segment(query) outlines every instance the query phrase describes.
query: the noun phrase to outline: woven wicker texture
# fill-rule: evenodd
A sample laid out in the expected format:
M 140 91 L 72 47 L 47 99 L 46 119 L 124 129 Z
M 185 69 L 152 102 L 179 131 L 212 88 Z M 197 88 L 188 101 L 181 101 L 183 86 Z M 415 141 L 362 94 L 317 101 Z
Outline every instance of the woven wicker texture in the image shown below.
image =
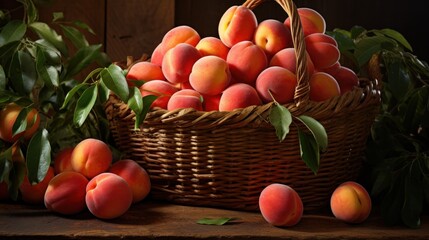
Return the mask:
M 250 107 L 229 112 L 207 112 L 185 109 L 171 111 L 156 109 L 149 112 L 140 130 L 134 130 L 134 114 L 116 96 L 111 95 L 105 107 L 113 137 L 119 149 L 125 153 L 125 157 L 135 160 L 150 173 L 152 184 L 151 197 L 182 204 L 254 211 L 258 209 L 258 197 L 263 188 L 272 183 L 281 183 L 288 184 L 296 190 L 303 200 L 305 211 L 311 211 L 327 206 L 331 193 L 337 185 L 344 181 L 355 180 L 359 173 L 362 163 L 366 140 L 380 105 L 380 93 L 377 81 L 361 79 L 361 87 L 338 97 L 322 102 L 312 102 L 307 99 L 309 90 L 304 39 L 301 24 L 294 3 L 290 0 L 276 0 L 291 18 L 291 30 L 297 57 L 297 69 L 298 85 L 295 92 L 295 102 L 286 106 L 294 116 L 305 115 L 313 117 L 323 124 L 328 134 L 329 145 L 327 151 L 321 154 L 321 161 L 318 174 L 314 175 L 301 159 L 297 131 L 297 127 L 305 129 L 300 123 L 294 122 L 285 140 L 280 143 L 268 119 L 272 104 Z M 252 9 L 264 1 L 256 0 L 248 0 L 243 5 Z

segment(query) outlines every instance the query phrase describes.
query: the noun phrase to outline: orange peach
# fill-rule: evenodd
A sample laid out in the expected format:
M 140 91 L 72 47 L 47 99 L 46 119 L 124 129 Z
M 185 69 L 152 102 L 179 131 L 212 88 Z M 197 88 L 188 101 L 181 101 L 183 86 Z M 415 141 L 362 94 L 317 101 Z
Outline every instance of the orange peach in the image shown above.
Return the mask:
M 256 80 L 257 76 L 268 66 L 268 61 L 265 53 L 261 48 L 250 41 L 243 41 L 234 45 L 230 50 L 227 57 L 227 62 L 233 78 L 238 81 L 244 83 L 248 84 L 253 85 Z
M 219 104 L 219 111 L 231 111 L 235 109 L 248 107 L 254 105 L 261 105 L 262 102 L 255 88 L 250 85 L 243 83 L 237 83 L 230 86 L 222 93 Z
M 316 69 L 323 69 L 328 68 L 335 64 L 339 61 L 340 57 L 340 53 L 338 48 L 334 45 L 326 42 L 309 42 L 306 46 L 307 51 Z
M 164 54 L 160 51 L 162 51 L 162 43 L 159 43 L 155 48 L 152 53 L 150 60 L 150 62 L 158 66 L 162 66 L 162 62 Z
M 277 20 L 273 19 L 268 19 L 261 22 L 258 26 L 255 32 L 254 39 L 255 44 L 263 49 L 269 60 L 275 54 L 281 50 L 285 48 L 293 47 L 292 39 L 290 30 L 281 22 Z
M 304 34 L 304 36 L 307 36 L 313 33 L 325 33 L 326 29 L 326 23 L 323 17 L 320 13 L 313 9 L 309 8 L 298 8 L 297 11 L 299 15 L 301 22 Z M 290 19 L 289 17 L 285 20 L 284 24 L 290 28 Z
M 202 56 L 209 56 L 214 55 L 212 56 L 217 56 L 225 60 L 229 51 L 229 49 L 219 38 L 213 37 L 204 37 L 206 38 L 202 38 L 196 46 L 196 49 L 200 52 Z
M 295 225 L 299 223 L 303 215 L 303 209 L 304 209 L 302 201 L 300 197 L 296 191 L 288 185 L 276 183 L 273 183 L 264 188 L 261 193 L 259 199 L 259 206 L 261 213 L 263 217 L 266 221 L 274 226 L 283 227 L 290 227 Z
M 339 96 L 340 94 L 340 89 L 338 84 L 334 77 L 326 73 L 322 72 L 316 72 L 310 77 L 309 81 L 310 89 L 309 96 L 310 100 L 315 101 L 324 101 L 331 98 L 335 96 Z
M 297 67 L 296 64 L 296 56 L 295 49 L 293 48 L 285 48 L 280 51 L 273 56 L 270 62 L 269 66 L 279 66 L 287 69 L 296 74 Z M 307 52 L 307 69 L 310 76 L 314 71 L 314 65 L 310 57 Z
M 131 189 L 133 194 L 133 203 L 139 202 L 145 198 L 149 193 L 151 189 L 151 185 L 150 178 L 146 170 L 142 167 L 136 162 L 128 159 L 124 159 L 116 162 L 112 165 L 109 171 L 123 178 L 127 182 Z
M 208 95 L 204 95 L 203 98 L 203 110 L 208 111 L 217 111 L 219 110 L 219 106 L 221 95 L 221 94 L 213 96 Z
M 195 47 L 197 45 L 201 38 L 196 30 L 189 26 L 185 25 L 181 25 L 173 28 L 168 31 L 163 37 L 162 41 L 161 42 L 161 50 L 160 50 L 162 55 L 166 54 L 169 50 L 181 43 L 186 43 L 190 45 Z
M 85 209 L 85 203 L 86 187 L 89 182 L 87 178 L 78 172 L 69 171 L 67 172 L 63 172 L 57 175 L 50 181 L 45 193 L 44 198 L 44 203 L 46 208 L 54 212 L 66 215 L 70 215 L 79 213 Z
M 326 73 L 327 73 L 333 76 L 334 76 L 336 72 L 340 69 L 341 65 L 339 62 L 336 62 L 336 63 L 329 67 L 328 68 L 320 69 L 318 70 Z
M 0 110 L 0 139 L 11 143 L 17 141 L 19 138 L 24 137 L 24 139 L 29 140 L 35 133 L 38 129 L 40 122 L 40 117 L 38 112 L 36 109 L 32 108 L 27 115 L 26 120 L 27 125 L 25 130 L 13 136 L 13 126 L 17 119 L 19 114 L 24 108 L 14 103 L 10 103 Z
M 133 200 L 133 193 L 127 182 L 121 177 L 113 173 L 104 172 L 91 179 L 87 185 L 85 198 L 86 206 L 93 215 L 101 219 L 111 219 L 116 218 L 124 214 L 130 207 Z
M 24 179 L 19 188 L 22 198 L 23 201 L 27 203 L 34 204 L 43 204 L 44 198 L 45 193 L 49 183 L 54 176 L 54 169 L 53 167 L 49 167 L 47 172 L 44 178 L 40 183 L 34 184 L 30 183 L 27 175 L 24 176 Z
M 100 140 L 92 138 L 87 138 L 78 143 L 75 147 L 72 153 L 71 160 L 71 164 L 74 171 L 81 173 L 86 177 L 90 179 L 99 174 L 108 170 L 112 161 L 112 152 L 107 144 Z
M 167 106 L 167 110 L 172 110 L 184 108 L 193 108 L 196 110 L 201 111 L 202 109 L 202 97 L 200 93 L 192 89 L 182 89 L 173 94 L 170 99 Z
M 225 60 L 219 57 L 215 56 L 207 56 L 203 57 L 196 61 L 192 68 L 191 73 L 189 77 L 189 82 L 193 89 L 199 92 L 204 95 L 217 95 L 221 93 L 230 83 L 231 79 L 231 74 L 229 69 L 228 64 Z
M 170 83 L 166 81 L 160 80 L 154 80 L 147 82 L 144 84 L 139 88 L 142 96 L 144 97 L 150 95 L 154 95 L 158 97 L 152 104 L 151 107 L 152 108 L 158 107 L 163 109 L 167 109 L 167 105 L 170 98 L 173 94 L 179 90 L 179 89 L 174 86 Z
M 74 148 L 73 147 L 69 147 L 63 149 L 58 152 L 54 159 L 54 166 L 55 174 L 58 174 L 62 172 L 69 171 L 73 171 L 73 169 L 71 163 L 71 156 Z
M 186 43 L 181 43 L 176 46 L 168 51 L 164 56 L 162 64 L 162 70 L 167 80 L 172 83 L 175 84 L 184 82 L 189 81 L 189 76 L 191 72 L 193 66 L 196 61 L 202 57 L 198 50 L 194 47 Z
M 305 41 L 306 45 L 309 44 L 317 42 L 322 42 L 329 43 L 335 46 L 339 46 L 338 45 L 335 39 L 332 37 L 324 33 L 314 33 L 305 37 Z
M 165 77 L 160 66 L 150 62 L 145 61 L 141 61 L 136 63 L 131 66 L 126 76 L 127 81 L 128 85 L 132 87 L 138 85 L 136 86 L 140 86 L 145 82 L 153 80 L 165 80 Z
M 334 72 L 332 75 L 337 81 L 339 85 L 341 94 L 343 94 L 354 89 L 354 88 L 359 86 L 359 79 L 355 72 L 347 67 L 342 66 L 337 70 L 339 71 Z
M 266 69 L 259 75 L 256 81 L 256 89 L 261 99 L 265 103 L 272 102 L 274 99 L 278 102 L 281 104 L 285 104 L 293 101 L 295 90 L 297 83 L 297 79 L 295 74 L 285 68 L 274 66 Z M 272 100 L 272 95 L 274 98 Z
M 367 191 L 363 186 L 356 182 L 352 181 L 348 181 L 343 183 L 335 189 L 331 196 L 330 203 L 331 208 L 332 212 L 336 218 L 349 223 L 361 223 L 367 219 L 370 214 L 371 210 L 371 200 L 370 196 Z
M 227 47 L 231 47 L 236 44 L 242 41 L 251 41 L 258 24 L 257 19 L 255 15 L 252 10 L 243 6 L 231 6 L 221 17 L 218 27 L 218 33 L 221 40 Z

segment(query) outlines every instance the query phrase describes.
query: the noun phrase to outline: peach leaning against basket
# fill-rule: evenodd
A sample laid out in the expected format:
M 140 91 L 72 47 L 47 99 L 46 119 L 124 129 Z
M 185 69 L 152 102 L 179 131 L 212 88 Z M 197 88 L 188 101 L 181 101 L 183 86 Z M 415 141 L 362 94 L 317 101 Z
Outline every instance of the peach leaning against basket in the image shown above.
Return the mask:
M 115 96 L 111 95 L 105 107 L 114 141 L 127 157 L 135 160 L 149 172 L 152 183 L 151 197 L 187 205 L 215 207 L 242 210 L 257 210 L 259 195 L 263 188 L 272 183 L 284 183 L 294 188 L 302 198 L 306 212 L 327 206 L 332 191 L 342 182 L 356 179 L 362 163 L 366 140 L 380 105 L 380 94 L 378 82 L 367 79 L 360 79 L 361 86 L 343 95 L 321 102 L 309 102 L 309 89 L 304 38 L 297 10 L 292 0 L 276 0 L 291 18 L 292 26 L 292 36 L 297 57 L 297 71 L 298 85 L 295 92 L 294 103 L 285 105 L 294 116 L 307 115 L 316 119 L 326 128 L 329 143 L 327 151 L 322 153 L 319 171 L 316 175 L 307 167 L 301 158 L 296 124 L 292 124 L 290 131 L 285 140 L 280 143 L 272 126 L 268 120 L 271 104 L 249 107 L 228 112 L 212 111 L 208 112 L 185 109 L 169 111 L 162 109 L 155 109 L 149 112 L 140 130 L 134 131 L 134 115 L 128 107 Z M 243 5 L 252 9 L 264 1 L 258 0 L 248 0 Z

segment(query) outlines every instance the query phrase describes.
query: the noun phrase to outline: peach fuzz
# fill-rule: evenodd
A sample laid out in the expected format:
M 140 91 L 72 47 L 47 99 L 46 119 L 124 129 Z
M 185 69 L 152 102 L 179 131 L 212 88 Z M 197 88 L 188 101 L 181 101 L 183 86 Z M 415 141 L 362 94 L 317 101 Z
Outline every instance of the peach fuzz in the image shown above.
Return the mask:
M 171 83 L 175 84 L 184 82 L 189 81 L 189 76 L 191 72 L 193 66 L 196 61 L 201 58 L 201 54 L 195 47 L 190 45 L 186 43 L 181 43 L 176 46 L 168 51 L 164 56 L 162 64 L 162 70 L 167 80 Z
M 230 86 L 222 93 L 219 104 L 219 111 L 231 111 L 235 109 L 242 108 L 255 105 L 261 105 L 262 102 L 255 88 L 250 85 L 243 83 L 237 83 Z
M 236 44 L 242 41 L 249 41 L 253 40 L 254 33 L 256 29 L 258 24 L 257 19 L 255 15 L 252 10 L 243 6 L 232 6 L 226 10 L 224 14 L 222 15 L 218 25 L 218 33 L 221 40 L 227 47 L 231 47 Z
M 203 96 L 203 110 L 206 111 L 217 111 L 219 110 L 219 106 L 221 95 L 220 93 L 219 95 L 211 96 L 207 95 Z
M 161 52 L 162 48 L 162 43 L 159 43 L 155 48 L 152 53 L 150 60 L 150 62 L 158 66 L 162 66 L 162 62 L 164 54 Z
M 197 45 L 201 38 L 196 30 L 189 26 L 185 25 L 181 25 L 173 28 L 168 31 L 163 37 L 162 41 L 161 42 L 160 50 L 162 55 L 166 54 L 166 52 L 181 43 L 186 43 L 190 45 L 195 47 Z
M 293 48 L 285 48 L 280 51 L 273 56 L 269 64 L 269 66 L 279 66 L 287 69 L 296 74 L 297 67 L 296 62 L 297 64 L 295 49 Z M 307 52 L 307 66 L 308 74 L 311 75 L 315 70 L 314 65 L 310 57 Z
M 139 202 L 145 198 L 149 193 L 151 189 L 151 185 L 150 178 L 146 170 L 142 167 L 136 162 L 132 160 L 128 159 L 124 159 L 116 162 L 112 165 L 109 171 L 123 178 L 128 184 L 132 191 L 133 195 L 133 203 Z
M 204 37 L 206 38 L 202 38 L 196 46 L 196 49 L 200 52 L 202 56 L 209 56 L 214 55 L 212 56 L 217 56 L 225 60 L 229 51 L 229 49 L 219 38 L 213 37 Z
M 43 180 L 36 184 L 33 184 L 29 182 L 27 175 L 25 175 L 23 181 L 20 186 L 19 188 L 22 198 L 23 201 L 27 203 L 34 204 L 43 204 L 44 200 L 44 196 L 49 183 L 54 176 L 54 169 L 53 167 L 49 167 L 47 172 Z
M 17 141 L 19 138 L 24 137 L 24 139 L 29 140 L 35 133 L 38 129 L 40 122 L 40 118 L 39 114 L 37 110 L 32 107 L 30 111 L 27 115 L 27 125 L 26 130 L 13 136 L 13 126 L 17 119 L 19 114 L 24 108 L 14 103 L 10 103 L 0 110 L 0 139 L 11 143 Z
M 340 96 L 340 89 L 338 84 L 334 77 L 326 73 L 322 72 L 316 72 L 311 76 L 309 80 L 310 90 L 309 95 L 309 99 L 313 101 L 324 101 L 336 96 Z
M 76 214 L 84 210 L 86 206 L 85 203 L 86 187 L 89 181 L 86 177 L 81 174 L 77 172 L 70 171 L 68 172 L 63 172 L 57 175 L 50 181 L 45 193 L 44 197 L 44 201 L 45 207 L 51 211 L 65 215 L 69 215 Z
M 308 42 L 310 43 L 306 44 L 306 49 L 316 69 L 323 69 L 328 68 L 335 64 L 339 61 L 340 57 L 340 52 L 336 45 L 324 42 Z
M 108 170 L 112 161 L 113 156 L 111 151 L 107 144 L 100 140 L 92 138 L 88 138 L 83 140 L 76 145 L 72 153 L 71 160 L 71 164 L 74 171 L 81 173 L 86 177 L 90 179 L 99 174 Z
M 154 95 L 158 97 L 152 104 L 151 107 L 152 108 L 158 107 L 163 109 L 167 109 L 167 105 L 170 98 L 173 94 L 179 90 L 179 89 L 174 86 L 170 83 L 166 81 L 160 80 L 154 80 L 147 82 L 144 84 L 139 88 L 142 96 L 143 97 L 150 95 Z
M 268 19 L 261 22 L 258 26 L 255 32 L 253 41 L 255 44 L 263 49 L 269 59 L 275 54 L 281 50 L 285 48 L 293 47 L 292 39 L 290 30 L 281 22 L 277 20 L 273 19 Z
M 86 188 L 86 193 L 85 200 L 87 207 L 92 214 L 98 218 L 103 219 L 111 219 L 116 218 L 124 214 L 131 206 L 133 199 L 133 193 L 127 182 L 121 177 L 113 173 L 104 172 L 98 175 L 89 181 Z
M 62 172 L 69 171 L 73 171 L 73 169 L 71 163 L 71 156 L 74 148 L 72 147 L 68 147 L 70 148 L 65 148 L 59 151 L 56 155 L 54 159 L 54 166 L 55 174 L 58 174 Z
M 359 86 L 359 79 L 355 72 L 347 67 L 341 66 L 337 71 L 332 74 L 332 75 L 337 81 L 339 85 L 341 94 L 343 94 L 349 91 L 352 91 L 354 88 Z
M 165 77 L 162 71 L 161 66 L 159 66 L 153 63 L 145 61 L 141 61 L 136 63 L 131 66 L 126 76 L 127 82 L 130 87 L 135 86 L 135 82 L 141 82 L 141 84 L 137 84 L 137 86 L 139 86 L 145 82 L 153 80 L 165 80 Z
M 199 92 L 204 95 L 217 95 L 221 93 L 230 83 L 231 79 L 231 75 L 228 64 L 225 60 L 219 57 L 215 56 L 207 56 L 203 57 L 196 61 L 192 68 L 189 78 L 189 82 L 193 89 Z
M 267 57 L 262 48 L 259 47 L 250 41 L 243 41 L 234 45 L 230 50 L 227 57 L 227 62 L 232 76 L 236 81 L 253 85 L 256 80 L 257 76 L 268 66 L 268 62 Z
M 192 89 L 182 89 L 173 94 L 170 99 L 167 106 L 167 110 L 172 110 L 186 108 L 192 108 L 196 110 L 201 111 L 202 109 L 202 95 L 198 92 Z
M 262 215 L 266 221 L 274 226 L 283 227 L 290 227 L 295 225 L 299 223 L 303 215 L 303 204 L 301 199 L 297 192 L 294 189 L 287 185 L 277 183 L 273 183 L 264 188 L 261 193 L 259 199 L 259 207 Z
M 256 89 L 261 99 L 265 103 L 272 102 L 274 99 L 282 105 L 293 101 L 295 90 L 297 83 L 297 79 L 295 74 L 290 71 L 286 69 L 281 67 L 274 66 L 266 69 L 259 75 L 256 81 Z
M 372 205 L 370 196 L 367 191 L 363 186 L 356 182 L 352 181 L 348 181 L 343 183 L 335 189 L 331 196 L 330 203 L 331 208 L 332 212 L 336 218 L 349 223 L 361 223 L 367 219 L 370 214 Z
M 310 8 L 298 8 L 297 11 L 299 15 L 301 21 L 302 27 L 304 34 L 304 36 L 307 36 L 313 33 L 325 33 L 326 29 L 326 24 L 325 20 L 321 14 L 315 10 Z M 290 19 L 289 17 L 285 20 L 284 24 L 290 28 Z

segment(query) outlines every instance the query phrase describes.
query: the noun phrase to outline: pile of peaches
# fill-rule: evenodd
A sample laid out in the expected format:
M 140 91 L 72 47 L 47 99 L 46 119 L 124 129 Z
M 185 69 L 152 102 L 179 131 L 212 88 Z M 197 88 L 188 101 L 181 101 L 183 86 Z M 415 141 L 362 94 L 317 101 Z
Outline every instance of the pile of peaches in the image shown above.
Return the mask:
M 269 19 L 259 22 L 252 10 L 243 6 L 231 6 L 222 16 L 219 22 L 218 29 L 219 37 L 207 37 L 201 38 L 197 31 L 191 27 L 186 25 L 177 26 L 168 31 L 153 52 L 149 61 L 137 62 L 129 68 L 126 76 L 129 86 L 138 86 L 143 96 L 152 95 L 159 96 L 151 106 L 169 110 L 184 108 L 192 108 L 205 111 L 228 111 L 253 105 L 261 105 L 275 100 L 281 104 L 292 103 L 297 84 L 296 67 L 297 61 L 292 41 L 289 16 L 284 22 L 273 19 Z M 310 8 L 299 8 L 298 12 L 302 23 L 307 54 L 307 61 L 306 66 L 310 77 L 309 81 L 310 89 L 309 98 L 313 101 L 323 101 L 350 91 L 359 84 L 359 79 L 353 71 L 339 63 L 340 55 L 336 40 L 325 33 L 326 24 L 322 15 Z

